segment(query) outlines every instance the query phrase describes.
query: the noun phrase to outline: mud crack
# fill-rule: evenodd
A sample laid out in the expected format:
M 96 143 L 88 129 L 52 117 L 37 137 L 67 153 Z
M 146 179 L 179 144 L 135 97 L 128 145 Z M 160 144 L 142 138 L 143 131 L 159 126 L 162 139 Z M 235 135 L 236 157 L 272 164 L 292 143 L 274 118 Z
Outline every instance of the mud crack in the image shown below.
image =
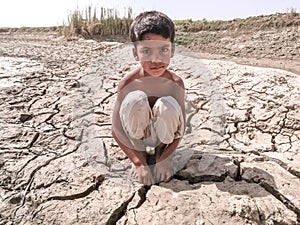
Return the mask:
M 129 198 L 129 199 L 124 202 L 116 209 L 114 211 L 109 218 L 106 224 L 107 225 L 116 225 L 117 222 L 124 216 L 127 211 L 132 210 L 138 209 L 146 200 L 146 196 L 151 187 L 149 186 L 143 186 L 137 191 L 132 194 Z M 138 197 L 139 195 L 139 200 L 135 206 L 128 209 L 128 206 L 133 200 L 137 193 Z
M 266 182 L 262 181 L 264 180 L 255 181 L 251 179 L 252 180 L 244 179 L 243 180 L 249 183 L 255 183 L 262 187 L 263 188 L 281 202 L 289 209 L 294 212 L 297 216 L 297 220 L 300 224 L 300 209 L 295 206 L 291 201 L 278 191 L 271 185 Z
M 59 196 L 57 195 L 48 197 L 46 201 L 57 200 L 65 201 L 66 200 L 72 200 L 86 197 L 87 196 L 94 191 L 99 189 L 99 187 L 103 182 L 105 178 L 103 175 L 98 175 L 100 176 L 96 177 L 94 184 L 93 184 L 84 191 L 82 192 L 70 195 Z
M 106 223 L 106 225 L 116 225 L 117 221 L 118 221 L 124 216 L 126 211 L 127 211 L 128 204 L 131 202 L 135 195 L 135 193 L 133 193 L 130 197 L 129 199 L 124 202 L 116 209 L 114 211 L 109 218 Z

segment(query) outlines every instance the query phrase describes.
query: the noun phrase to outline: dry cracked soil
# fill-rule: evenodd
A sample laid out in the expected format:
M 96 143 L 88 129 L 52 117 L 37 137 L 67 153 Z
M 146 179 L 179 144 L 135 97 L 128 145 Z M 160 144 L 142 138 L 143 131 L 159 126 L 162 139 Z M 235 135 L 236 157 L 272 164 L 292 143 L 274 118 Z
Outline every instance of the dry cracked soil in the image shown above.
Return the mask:
M 170 183 L 161 183 L 148 187 L 128 179 L 131 164 L 112 137 L 110 131 L 112 110 L 116 96 L 116 89 L 119 81 L 136 63 L 131 55 L 130 46 L 126 44 L 83 40 L 67 41 L 53 33 L 0 33 L 0 221 L 0 225 L 23 224 L 96 224 L 121 225 L 148 224 L 243 225 L 287 225 L 300 224 L 300 79 L 299 74 L 276 68 L 250 66 L 251 62 L 243 61 L 249 65 L 238 64 L 225 58 L 221 60 L 200 58 L 198 54 L 179 46 L 170 67 L 183 78 L 186 86 L 187 130 L 174 157 L 178 169 Z M 289 61 L 299 62 L 299 52 Z M 297 52 L 299 43 L 295 42 Z

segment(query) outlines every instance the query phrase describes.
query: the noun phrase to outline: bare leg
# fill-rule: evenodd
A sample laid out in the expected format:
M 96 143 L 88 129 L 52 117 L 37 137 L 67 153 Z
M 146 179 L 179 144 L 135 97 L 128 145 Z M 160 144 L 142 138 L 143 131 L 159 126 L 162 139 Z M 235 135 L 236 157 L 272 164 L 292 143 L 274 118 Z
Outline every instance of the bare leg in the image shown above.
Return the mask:
M 154 170 L 154 174 L 155 182 L 157 183 L 162 181 L 165 182 L 169 182 L 173 175 L 173 161 L 172 156 L 168 157 L 167 159 L 161 160 L 161 156 L 167 148 L 169 146 L 166 144 L 161 143 L 157 148 L 156 155 L 156 162 Z
M 166 148 L 167 146 L 167 144 L 161 143 L 155 148 L 155 152 L 156 160 L 157 162 L 159 158 Z
M 140 165 L 142 166 L 137 166 L 135 167 L 135 171 L 136 173 L 133 172 L 133 169 L 131 175 L 136 178 L 137 178 L 139 182 L 146 185 L 150 185 L 154 184 L 154 180 L 152 172 L 150 166 L 146 165 Z M 134 150 L 142 161 L 147 162 L 147 155 L 145 150 L 145 146 L 143 142 L 143 140 L 135 139 L 131 139 L 131 141 L 135 149 L 136 150 Z

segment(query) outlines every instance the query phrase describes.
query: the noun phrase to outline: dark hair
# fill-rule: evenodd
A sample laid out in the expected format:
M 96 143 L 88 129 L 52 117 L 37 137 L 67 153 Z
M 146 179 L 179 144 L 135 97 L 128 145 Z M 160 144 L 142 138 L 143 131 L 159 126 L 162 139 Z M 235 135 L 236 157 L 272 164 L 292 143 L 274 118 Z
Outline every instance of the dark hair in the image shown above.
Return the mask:
M 143 40 L 143 36 L 148 33 L 152 33 L 154 34 L 161 35 L 165 38 L 170 38 L 171 42 L 174 42 L 175 32 L 175 27 L 173 21 L 166 15 L 160 12 L 156 11 L 145 11 L 147 12 L 143 12 L 136 17 L 132 23 L 129 32 L 131 41 L 134 42 Z

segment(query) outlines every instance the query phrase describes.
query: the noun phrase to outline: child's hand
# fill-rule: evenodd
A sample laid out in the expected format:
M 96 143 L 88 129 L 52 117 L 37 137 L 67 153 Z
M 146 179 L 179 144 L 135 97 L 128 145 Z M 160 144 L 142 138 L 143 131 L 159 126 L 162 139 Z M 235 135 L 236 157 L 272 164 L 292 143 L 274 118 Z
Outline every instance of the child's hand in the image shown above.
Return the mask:
M 154 184 L 154 179 L 151 172 L 149 167 L 147 166 L 139 166 L 141 167 L 136 167 L 137 174 L 139 182 L 144 184 L 146 185 L 150 185 Z
M 168 160 L 168 159 L 160 162 L 155 165 L 155 169 L 154 171 L 156 176 L 156 180 L 159 181 L 169 182 L 171 179 L 173 175 L 173 169 L 172 160 Z

